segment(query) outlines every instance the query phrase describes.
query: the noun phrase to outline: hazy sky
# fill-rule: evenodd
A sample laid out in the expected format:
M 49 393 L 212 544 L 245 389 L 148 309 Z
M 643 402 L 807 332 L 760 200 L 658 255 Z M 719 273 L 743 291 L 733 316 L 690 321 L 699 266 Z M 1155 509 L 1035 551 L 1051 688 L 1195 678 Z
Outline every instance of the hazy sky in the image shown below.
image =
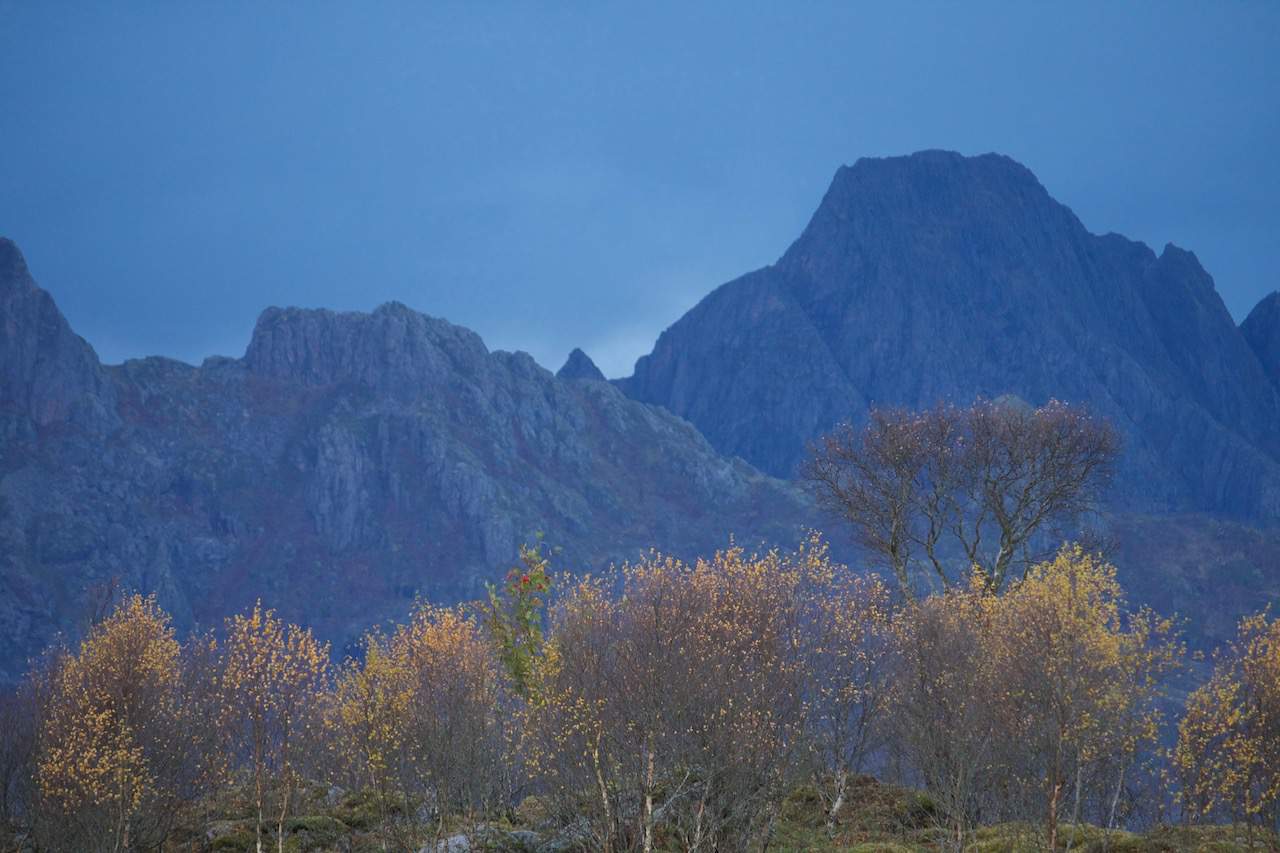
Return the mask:
M 0 233 L 18 241 L 37 279 L 106 362 L 155 353 L 198 363 L 206 354 L 242 354 L 258 312 L 270 303 L 366 310 L 391 299 L 478 330 L 492 349 L 525 349 L 553 371 L 574 345 L 588 350 L 610 376 L 625 375 L 662 329 L 716 285 L 774 260 L 798 235 L 840 163 L 928 148 L 1007 153 L 1025 164 L 1095 232 L 1117 231 L 1159 248 L 1170 241 L 1198 253 L 1237 320 L 1280 282 L 1280 2 L 1048 4 L 587 3 L 70 3 L 0 0 Z

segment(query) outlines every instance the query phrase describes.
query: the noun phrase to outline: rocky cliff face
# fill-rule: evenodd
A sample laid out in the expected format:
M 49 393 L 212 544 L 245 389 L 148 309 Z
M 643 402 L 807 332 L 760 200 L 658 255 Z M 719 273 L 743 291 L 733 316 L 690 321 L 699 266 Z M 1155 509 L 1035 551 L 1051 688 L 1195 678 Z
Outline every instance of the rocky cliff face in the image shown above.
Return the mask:
M 48 294 L 34 286 L 20 251 L 12 241 L 0 237 L 0 408 L 8 429 L 19 428 L 13 418 L 20 413 L 35 426 L 71 423 L 81 428 L 100 431 L 113 425 L 111 385 L 105 378 L 93 349 L 72 331 Z
M 259 597 L 343 647 L 373 622 L 404 615 L 416 594 L 447 601 L 475 596 L 515 558 L 517 545 L 542 530 L 549 544 L 564 547 L 555 565 L 580 569 L 629 558 L 654 545 L 689 555 L 725 545 L 731 533 L 744 542 L 794 542 L 807 515 L 807 503 L 791 487 L 718 455 L 688 422 L 628 399 L 608 383 L 558 380 L 522 353 L 489 352 L 476 334 L 392 303 L 368 315 L 272 308 L 262 314 L 244 359 L 209 359 L 199 368 L 155 357 L 106 368 L 69 328 L 49 297 L 35 286 L 12 243 L 0 244 L 0 414 L 0 681 L 17 677 L 27 658 L 76 621 L 87 588 L 116 576 L 128 587 L 157 592 L 182 625 L 211 625 Z
M 1280 290 L 1270 294 L 1258 303 L 1240 327 L 1241 332 L 1255 353 L 1271 380 L 1280 388 Z
M 1117 235 L 1091 235 L 1067 207 L 1055 202 L 1027 169 L 1005 157 L 930 151 L 906 157 L 861 161 L 839 170 L 806 230 L 777 263 L 718 288 L 664 333 L 621 386 L 634 399 L 662 405 L 697 425 L 715 447 L 781 477 L 793 472 L 807 442 L 842 419 L 858 420 L 872 404 L 919 406 L 1012 394 L 1037 404 L 1053 398 L 1086 403 L 1119 425 L 1128 441 L 1116 504 L 1146 510 L 1199 509 L 1263 519 L 1280 519 L 1280 399 L 1249 344 L 1230 318 L 1209 277 L 1191 253 L 1169 245 L 1160 254 Z

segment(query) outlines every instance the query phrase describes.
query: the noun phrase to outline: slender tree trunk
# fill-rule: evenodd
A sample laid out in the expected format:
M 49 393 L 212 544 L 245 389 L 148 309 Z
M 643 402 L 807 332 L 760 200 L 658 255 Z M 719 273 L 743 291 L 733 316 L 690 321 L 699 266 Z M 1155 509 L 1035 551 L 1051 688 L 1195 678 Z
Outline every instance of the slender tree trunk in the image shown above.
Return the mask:
M 115 845 L 114 850 L 118 853 L 123 849 L 127 849 L 127 841 L 125 837 L 127 830 L 126 809 L 125 804 L 126 800 L 123 785 L 121 785 L 118 799 L 120 804 L 115 835 Z M 123 776 L 123 771 L 118 775 Z
M 606 785 L 600 761 L 599 747 L 601 735 L 597 734 L 596 739 L 591 751 L 593 765 L 604 814 L 605 824 L 605 832 L 602 845 L 602 853 L 612 853 L 612 838 L 613 824 L 611 808 L 609 801 L 607 785 Z
M 836 795 L 828 812 L 826 825 L 828 833 L 834 835 L 836 830 L 837 815 L 844 802 L 847 785 L 848 773 L 842 769 L 836 774 Z
M 1082 775 L 1082 766 L 1077 755 L 1077 762 L 1074 801 L 1072 815 L 1072 834 L 1067 844 L 1067 851 L 1071 850 L 1077 833 L 1076 829 L 1079 825 L 1079 817 L 1081 797 Z
M 1047 825 L 1048 849 L 1051 851 L 1056 849 L 1059 802 L 1063 783 L 1062 774 L 1062 739 L 1060 727 L 1055 748 L 1049 778 L 1050 787 L 1048 809 L 1046 820 Z
M 693 843 L 690 847 L 690 852 L 699 850 L 701 845 L 703 828 L 702 827 L 702 821 L 705 810 L 706 797 L 705 791 L 699 802 L 696 814 Z
M 645 788 L 644 807 L 644 826 L 643 849 L 644 853 L 652 853 L 653 847 L 653 794 L 655 770 L 655 761 L 651 736 L 646 750 Z
M 1048 842 L 1048 849 L 1051 851 L 1056 849 L 1057 833 L 1057 821 L 1058 803 L 1062 786 L 1060 781 L 1055 780 L 1050 794 L 1047 820 Z
M 1115 816 L 1119 798 L 1123 787 L 1123 780 L 1127 770 L 1127 763 L 1121 764 L 1121 766 L 1115 789 L 1111 801 L 1109 809 L 1107 825 L 1104 835 L 1103 846 L 1103 853 L 1109 852 L 1110 838 L 1114 826 Z
M 287 776 L 287 768 L 284 784 L 284 791 L 282 795 L 282 804 L 278 824 L 277 841 L 278 853 L 283 853 L 284 841 L 284 824 L 287 814 L 292 785 Z
M 255 790 L 257 810 L 256 833 L 256 853 L 263 853 L 262 832 L 264 821 L 264 800 L 262 776 L 262 771 L 259 763 L 255 768 Z

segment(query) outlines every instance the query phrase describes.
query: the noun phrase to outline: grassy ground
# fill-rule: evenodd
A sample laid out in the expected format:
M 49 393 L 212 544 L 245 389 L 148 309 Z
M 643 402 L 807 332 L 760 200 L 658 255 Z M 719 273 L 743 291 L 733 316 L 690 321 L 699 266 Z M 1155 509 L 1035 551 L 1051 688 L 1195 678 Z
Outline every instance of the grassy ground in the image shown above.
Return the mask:
M 919 792 L 879 783 L 867 776 L 854 780 L 834 830 L 828 827 L 821 801 L 814 789 L 802 786 L 785 799 L 769 852 L 796 853 L 800 851 L 853 851 L 857 853 L 918 853 L 955 849 L 930 798 Z M 303 794 L 299 815 L 286 820 L 283 849 L 289 853 L 358 853 L 419 848 L 393 839 L 383 847 L 383 814 L 372 798 L 359 794 L 332 792 L 318 786 Z M 1108 834 L 1096 826 L 1062 826 L 1058 849 L 1094 853 L 1143 853 L 1269 851 L 1280 853 L 1280 836 L 1239 826 L 1159 827 L 1144 834 L 1116 831 Z M 166 848 L 167 853 L 242 853 L 255 850 L 253 809 L 249 800 L 230 791 L 202 808 L 199 814 L 184 815 Z M 488 829 L 471 849 L 521 853 L 536 853 L 549 836 L 535 835 L 544 814 L 533 797 L 512 815 L 484 822 Z M 964 848 L 967 853 L 1031 853 L 1048 850 L 1040 827 L 1023 822 L 982 827 L 969 835 Z M 469 825 L 455 819 L 438 828 L 442 839 L 468 830 Z M 277 850 L 273 825 L 264 841 L 264 850 Z M 577 848 L 562 839 L 556 853 L 569 853 Z M 28 849 L 9 841 L 0 845 L 4 849 Z
M 769 849 L 787 853 L 799 851 L 855 851 L 859 853 L 914 853 L 955 848 L 945 844 L 949 837 L 930 799 L 919 792 L 882 784 L 866 776 L 854 782 L 833 833 L 828 827 L 815 791 L 799 787 L 785 802 L 776 839 Z M 1280 836 L 1255 830 L 1251 836 L 1244 826 L 1159 827 L 1143 835 L 1118 830 L 1108 833 L 1097 827 L 1083 824 L 1079 826 L 1064 825 L 1059 829 L 1058 849 L 1090 853 L 1171 853 L 1185 851 L 1232 853 L 1236 851 L 1280 851 Z M 1033 853 L 1049 849 L 1041 827 L 1032 824 L 1012 823 L 981 827 L 966 838 L 966 853 Z

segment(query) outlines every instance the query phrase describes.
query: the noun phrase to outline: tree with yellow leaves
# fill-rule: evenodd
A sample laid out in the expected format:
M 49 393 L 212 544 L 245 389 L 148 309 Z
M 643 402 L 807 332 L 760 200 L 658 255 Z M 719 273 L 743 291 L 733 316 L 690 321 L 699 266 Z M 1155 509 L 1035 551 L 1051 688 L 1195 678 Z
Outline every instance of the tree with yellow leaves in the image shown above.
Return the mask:
M 1073 800 L 1073 821 L 1078 819 L 1085 785 L 1108 783 L 1091 777 L 1095 769 L 1104 766 L 1121 768 L 1114 785 L 1118 796 L 1124 773 L 1142 747 L 1155 742 L 1161 717 L 1157 707 L 1164 676 L 1176 666 L 1185 649 L 1174 639 L 1173 624 L 1144 610 L 1126 614 L 1115 567 L 1075 545 L 1063 547 L 1053 559 L 1035 566 L 1002 597 L 986 596 L 982 603 L 990 612 L 987 651 L 992 667 L 991 698 L 1003 737 L 1019 748 L 1005 751 L 1005 771 L 1011 781 L 1039 790 L 1049 848 L 1053 849 L 1068 796 Z
M 1174 755 L 1174 764 L 1182 779 L 1185 811 L 1197 818 L 1216 812 L 1253 824 L 1260 822 L 1273 827 L 1280 823 L 1280 619 L 1268 619 L 1264 612 L 1242 619 L 1236 639 L 1217 658 L 1212 679 L 1189 696 Z
M 295 750 L 310 730 L 317 712 L 317 699 L 325 688 L 329 663 L 329 646 L 316 640 L 309 629 L 285 623 L 258 602 L 248 613 L 228 618 L 219 683 L 220 721 L 237 759 L 248 763 L 253 779 L 256 810 L 256 850 L 262 853 L 266 805 L 273 788 L 278 798 L 277 849 L 284 851 L 284 824 L 298 779 Z
M 384 833 L 402 847 L 420 845 L 421 817 L 434 813 L 434 835 L 438 835 L 446 815 L 472 815 L 504 803 L 508 787 L 504 701 L 497 650 L 475 617 L 458 608 L 441 608 L 420 602 L 409 621 L 388 636 L 375 632 L 366 637 L 364 661 L 347 661 L 338 676 L 330 716 L 331 738 L 350 777 L 373 790 L 383 814 Z
M 782 791 L 806 769 L 811 743 L 834 766 L 856 760 L 863 747 L 858 741 L 870 670 L 844 656 L 858 654 L 861 635 L 842 636 L 842 624 L 820 599 L 830 595 L 832 607 L 865 607 L 864 596 L 881 597 L 859 585 L 844 585 L 844 570 L 831 564 L 825 548 L 815 539 L 792 553 L 751 554 L 736 546 L 691 564 L 655 553 L 602 577 L 584 577 L 569 585 L 554 606 L 545 652 L 535 663 L 533 701 L 526 708 L 524 747 L 532 770 L 546 782 L 563 815 L 586 815 L 602 850 L 654 850 L 663 840 L 690 849 L 752 849 L 767 843 Z M 821 687 L 811 690 L 806 683 L 810 672 L 820 673 Z M 842 691 L 848 678 L 859 682 L 853 691 Z
M 125 850 L 155 847 L 165 840 L 179 807 L 194 800 L 216 776 L 203 731 L 187 692 L 193 687 L 183 672 L 180 647 L 168 618 L 152 598 L 135 595 L 126 598 L 107 618 L 94 626 L 75 654 L 61 655 L 48 673 L 37 763 L 37 783 L 43 799 L 39 831 L 53 848 Z
M 1098 820 L 1111 826 L 1124 779 L 1142 748 L 1156 741 L 1163 679 L 1184 652 L 1170 624 L 1147 611 L 1127 612 L 1113 566 L 1075 546 L 1066 546 L 1051 560 L 1036 565 L 1002 595 L 995 595 L 983 573 L 977 571 L 968 589 L 954 589 L 906 606 L 895 620 L 896 671 L 893 678 L 893 741 L 902 762 L 942 806 L 953 843 L 962 848 L 967 830 L 979 822 L 1018 819 L 1038 813 L 1044 821 L 1046 842 L 1052 850 L 1068 802 L 1075 821 L 1086 799 L 1098 805 Z
M 407 806 L 407 795 L 402 782 L 406 720 L 410 701 L 409 672 L 404 660 L 391 649 L 388 641 L 381 633 L 373 632 L 364 638 L 364 661 L 348 659 L 338 671 L 326 720 L 326 740 L 334 752 L 344 783 L 370 791 L 375 798 L 382 820 L 384 850 L 390 833 L 392 808 Z

